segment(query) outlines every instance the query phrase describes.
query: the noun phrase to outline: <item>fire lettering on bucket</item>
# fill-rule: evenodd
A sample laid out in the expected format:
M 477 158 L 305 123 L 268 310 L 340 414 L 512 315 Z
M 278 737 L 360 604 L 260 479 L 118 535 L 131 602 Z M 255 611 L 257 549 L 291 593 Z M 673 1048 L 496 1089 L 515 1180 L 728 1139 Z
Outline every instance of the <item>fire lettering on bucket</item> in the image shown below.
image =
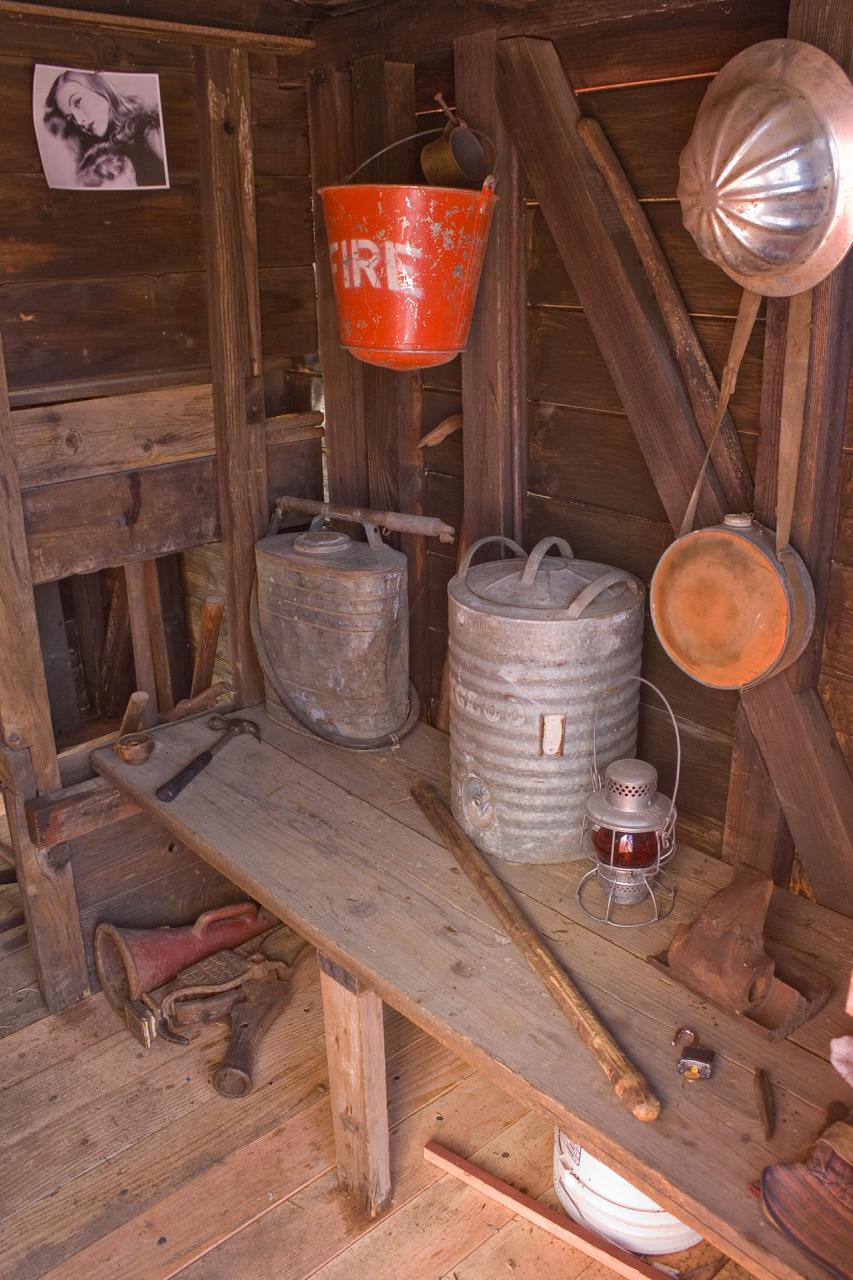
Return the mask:
M 414 281 L 414 264 L 422 254 L 422 250 L 415 245 L 387 240 L 378 242 L 367 238 L 355 238 L 350 241 L 331 242 L 329 246 L 332 274 L 337 275 L 340 260 L 340 278 L 344 288 L 358 289 L 369 285 L 374 288 L 403 293 L 418 298 L 423 297 L 423 291 Z

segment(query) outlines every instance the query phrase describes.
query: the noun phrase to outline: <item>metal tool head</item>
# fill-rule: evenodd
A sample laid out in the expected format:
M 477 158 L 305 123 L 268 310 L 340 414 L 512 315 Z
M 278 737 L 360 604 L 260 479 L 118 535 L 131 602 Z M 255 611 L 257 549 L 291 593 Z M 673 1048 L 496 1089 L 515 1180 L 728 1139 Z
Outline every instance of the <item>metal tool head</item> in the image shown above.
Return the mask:
M 244 718 L 227 718 L 213 714 L 208 720 L 207 724 L 211 730 L 222 731 L 229 731 L 250 734 L 260 740 L 260 728 L 255 721 Z

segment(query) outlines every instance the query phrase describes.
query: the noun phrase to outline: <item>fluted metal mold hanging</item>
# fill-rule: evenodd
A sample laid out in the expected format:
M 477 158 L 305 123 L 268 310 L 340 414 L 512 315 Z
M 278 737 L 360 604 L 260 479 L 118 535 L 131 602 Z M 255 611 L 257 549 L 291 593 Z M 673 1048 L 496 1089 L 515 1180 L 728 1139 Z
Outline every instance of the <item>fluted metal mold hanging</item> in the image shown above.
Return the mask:
M 805 42 L 781 39 L 759 43 L 734 57 L 713 80 L 703 100 L 690 139 L 681 156 L 678 192 L 684 223 L 701 252 L 745 288 L 768 296 L 789 296 L 818 284 L 839 264 L 853 241 L 853 86 L 841 67 L 828 54 Z

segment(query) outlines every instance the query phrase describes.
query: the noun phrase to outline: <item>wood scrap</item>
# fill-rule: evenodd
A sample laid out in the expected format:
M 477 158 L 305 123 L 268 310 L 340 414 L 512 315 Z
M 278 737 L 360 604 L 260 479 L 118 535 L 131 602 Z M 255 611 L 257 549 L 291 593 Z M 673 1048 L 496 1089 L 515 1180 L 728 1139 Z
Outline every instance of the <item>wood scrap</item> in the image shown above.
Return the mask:
M 148 712 L 149 694 L 142 690 L 137 690 L 131 694 L 124 712 L 118 732 L 119 736 L 132 733 L 138 732 L 146 722 Z
M 425 1160 L 521 1217 L 629 1280 L 660 1280 L 661 1271 L 581 1224 L 575 1222 L 565 1214 L 552 1209 L 477 1166 L 433 1140 L 424 1146 Z
M 775 1132 L 776 1116 L 775 1101 L 769 1076 L 763 1068 L 756 1068 L 753 1077 L 756 1102 L 758 1114 L 765 1140 L 770 1140 Z
M 497 916 L 508 935 L 560 1009 L 575 1032 L 590 1051 L 620 1099 L 638 1120 L 648 1122 L 657 1119 L 660 1113 L 660 1102 L 645 1079 L 629 1061 L 598 1017 L 548 950 L 518 905 L 501 883 L 484 857 L 457 823 L 432 784 L 419 782 L 411 789 L 412 796 L 438 833 L 445 846 Z
M 201 607 L 199 628 L 190 694 L 190 700 L 210 687 L 212 681 L 218 643 L 225 603 L 223 595 L 212 594 L 205 597 Z

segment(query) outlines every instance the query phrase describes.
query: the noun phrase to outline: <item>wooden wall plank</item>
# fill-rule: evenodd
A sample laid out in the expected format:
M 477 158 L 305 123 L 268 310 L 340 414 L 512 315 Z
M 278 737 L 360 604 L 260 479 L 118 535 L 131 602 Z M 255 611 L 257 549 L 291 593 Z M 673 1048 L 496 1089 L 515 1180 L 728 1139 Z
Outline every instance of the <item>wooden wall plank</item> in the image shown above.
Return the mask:
M 65 617 L 58 583 L 43 583 L 33 588 L 38 625 L 40 649 L 48 690 L 53 736 L 66 736 L 80 729 L 80 711 Z
M 422 432 L 422 375 L 418 372 L 398 372 L 366 365 L 361 371 L 364 402 L 369 500 L 374 509 L 400 510 L 423 515 L 425 492 L 423 465 L 417 446 Z M 416 131 L 414 64 L 385 61 L 381 53 L 355 61 L 352 71 L 354 161 L 362 162 L 391 143 Z M 429 697 L 428 628 L 425 538 L 406 535 L 399 540 L 408 562 L 410 676 L 424 707 Z M 420 178 L 416 145 L 395 149 L 374 161 L 365 176 L 375 182 L 418 182 Z
M 724 8 L 704 0 L 689 5 L 659 4 L 652 14 L 645 5 L 627 9 L 618 1 L 567 3 L 563 0 L 541 0 L 535 4 L 491 6 L 459 5 L 453 0 L 433 0 L 427 24 L 418 5 L 396 5 L 360 10 L 324 22 L 315 32 L 318 59 L 339 66 L 348 65 L 350 59 L 383 47 L 387 56 L 409 60 L 429 59 L 447 49 L 451 38 L 493 28 L 502 36 L 526 33 L 556 39 L 570 75 L 578 87 L 620 83 L 716 71 L 736 52 L 756 41 L 785 35 L 786 11 L 784 0 L 738 0 Z M 431 64 L 428 87 L 443 64 Z M 426 93 L 418 106 L 426 105 Z
M 4 743 L 13 748 L 30 748 L 35 785 L 38 790 L 58 787 L 59 777 L 45 674 L 42 662 L 33 592 L 33 579 L 28 558 L 25 519 L 15 457 L 11 418 L 9 408 L 2 343 L 0 343 L 0 485 L 3 491 L 0 507 L 0 648 L 3 658 L 0 674 L 0 726 Z
M 523 179 L 519 158 L 506 123 L 498 109 L 499 92 L 495 32 L 485 31 L 459 37 L 454 44 L 456 105 L 467 122 L 487 135 L 495 147 L 495 168 L 500 176 L 500 197 L 496 205 L 467 350 L 462 354 L 463 449 L 466 484 L 463 535 L 466 545 L 489 533 L 523 538 L 527 443 L 526 432 L 525 321 L 526 284 Z
M 67 281 L 0 283 L 0 328 L 5 336 L 13 402 L 25 399 L 27 388 L 55 387 L 40 399 L 63 400 L 72 398 L 61 384 L 69 381 L 82 385 L 73 398 L 121 393 L 122 388 L 111 387 L 108 379 L 136 375 L 147 379 L 153 387 L 162 385 L 171 371 L 180 382 L 209 381 L 209 348 L 205 283 L 202 272 L 178 272 L 156 277 L 122 276 Z M 317 350 L 313 268 L 310 256 L 303 265 L 265 268 L 259 272 L 263 355 L 267 362 L 286 356 L 302 356 Z M 85 318 L 85 323 L 69 325 L 69 314 Z M 278 233 L 287 239 L 288 227 L 285 222 Z
M 12 416 L 15 449 L 22 485 L 25 489 L 143 466 L 161 465 L 213 453 L 213 398 L 210 384 L 184 386 L 15 411 Z
M 34 581 L 49 581 L 138 559 L 148 559 L 221 539 L 215 461 L 209 456 L 183 463 L 88 478 L 71 484 L 45 485 L 24 494 L 24 509 L 31 568 Z M 322 493 L 321 453 L 317 440 L 305 440 L 269 448 L 269 501 L 285 492 L 318 498 Z
M 224 556 L 226 608 L 229 614 L 234 683 L 240 700 L 248 705 L 263 696 L 263 682 L 250 633 L 249 602 L 254 570 L 254 545 L 268 524 L 267 484 L 258 279 L 258 234 L 256 226 L 248 56 L 233 50 L 207 48 L 196 53 L 197 93 L 200 131 L 211 355 L 220 515 Z
M 626 412 L 595 338 L 588 319 L 580 309 L 531 308 L 529 319 L 528 393 L 531 400 L 540 400 L 613 413 Z M 731 416 L 740 435 L 758 433 L 764 323 L 758 320 L 746 351 L 731 407 Z M 704 316 L 695 320 L 697 333 L 715 377 L 720 378 L 735 322 L 726 317 Z
M 342 503 L 365 505 L 369 502 L 365 411 L 362 367 L 340 346 L 326 231 L 318 188 L 341 181 L 354 165 L 351 115 L 350 78 L 346 73 L 320 68 L 308 76 L 308 110 L 312 181 L 314 185 L 314 236 L 316 248 L 318 339 L 323 379 L 326 426 L 327 463 L 330 499 Z
M 716 265 L 699 253 L 691 237 L 683 225 L 680 204 L 674 200 L 643 201 L 643 209 L 663 250 L 689 311 L 696 316 L 709 314 L 732 317 L 736 315 L 741 292 L 736 284 Z M 528 209 L 528 289 L 530 303 L 547 305 L 580 306 L 579 300 L 548 229 L 538 203 L 530 203 Z M 645 151 L 650 151 L 650 135 L 645 136 Z M 585 108 L 585 99 L 580 97 L 581 108 Z M 624 110 L 631 111 L 629 98 Z

